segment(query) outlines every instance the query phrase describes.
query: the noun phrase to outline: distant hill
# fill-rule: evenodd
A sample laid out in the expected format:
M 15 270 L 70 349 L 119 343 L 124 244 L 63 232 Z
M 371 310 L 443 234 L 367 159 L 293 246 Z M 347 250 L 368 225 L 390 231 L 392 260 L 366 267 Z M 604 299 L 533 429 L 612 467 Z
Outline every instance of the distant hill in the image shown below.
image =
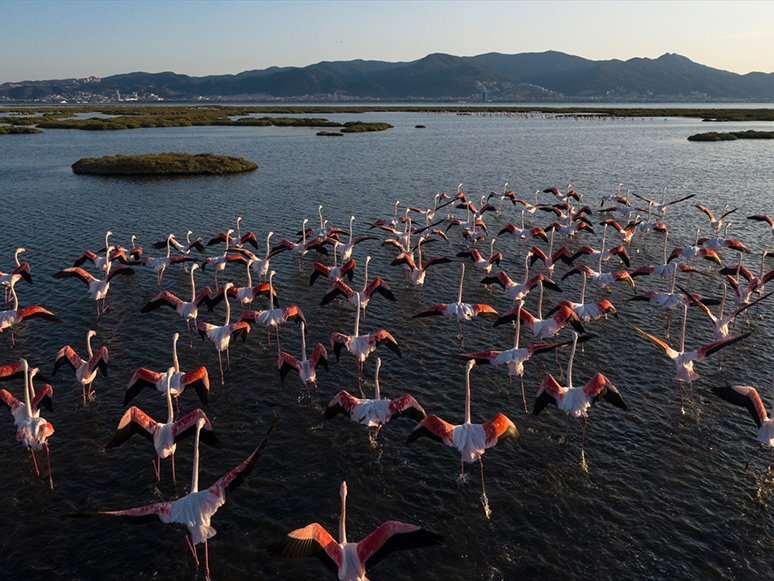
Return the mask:
M 100 78 L 30 81 L 0 84 L 0 101 L 61 102 L 96 102 L 121 100 L 166 101 L 218 100 L 351 101 L 363 100 L 426 101 L 490 100 L 494 102 L 629 101 L 729 101 L 774 102 L 774 73 L 751 73 L 742 75 L 701 65 L 677 54 L 665 54 L 656 59 L 636 58 L 625 61 L 615 60 L 595 61 L 554 51 L 510 55 L 494 53 L 465 57 L 436 53 L 412 62 L 392 62 L 363 60 L 322 62 L 304 67 L 273 67 L 236 74 L 195 77 L 168 72 L 156 73 L 136 72 Z

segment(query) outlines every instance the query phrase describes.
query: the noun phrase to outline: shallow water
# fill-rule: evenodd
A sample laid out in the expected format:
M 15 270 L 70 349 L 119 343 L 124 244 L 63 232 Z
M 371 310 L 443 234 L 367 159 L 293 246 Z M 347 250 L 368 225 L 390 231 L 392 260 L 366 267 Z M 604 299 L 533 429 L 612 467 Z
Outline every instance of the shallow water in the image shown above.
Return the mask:
M 255 231 L 261 254 L 267 232 L 293 239 L 305 216 L 316 225 L 318 203 L 331 223 L 346 228 L 353 213 L 358 235 L 377 217 L 390 214 L 395 200 L 428 208 L 435 193 L 456 191 L 458 182 L 473 201 L 508 182 L 520 197 L 533 201 L 534 190 L 571 183 L 595 210 L 600 196 L 622 187 L 659 200 L 664 186 L 669 200 L 696 193 L 696 199 L 669 208 L 670 247 L 692 244 L 697 226 L 709 230 L 708 220 L 692 204 L 739 206 L 729 232 L 753 251 L 744 263 L 757 274 L 760 253 L 772 243 L 767 228 L 743 217 L 773 212 L 774 142 L 689 143 L 686 136 L 713 128 L 692 119 L 575 120 L 473 115 L 374 113 L 330 119 L 389 121 L 394 130 L 322 140 L 313 129 L 200 127 L 101 132 L 49 130 L 40 135 L 4 136 L 0 142 L 0 188 L 5 208 L 0 231 L 0 271 L 11 269 L 14 248 L 24 246 L 35 284 L 17 284 L 21 305 L 40 304 L 64 319 L 61 325 L 32 320 L 20 326 L 13 349 L 7 332 L 0 335 L 0 365 L 24 357 L 50 376 L 57 350 L 67 343 L 83 355 L 87 330 L 96 329 L 95 345 L 110 349 L 109 376 L 95 380 L 96 401 L 83 408 L 80 386 L 66 367 L 53 378 L 55 412 L 43 412 L 57 429 L 50 441 L 55 490 L 34 475 L 30 454 L 17 443 L 9 413 L 0 425 L 0 495 L 0 563 L 9 579 L 192 579 L 200 576 L 186 547 L 183 527 L 132 523 L 112 518 L 70 519 L 67 513 L 126 508 L 181 497 L 189 488 L 193 441 L 180 442 L 176 458 L 178 483 L 173 485 L 169 460 L 163 461 L 161 483 L 154 478 L 152 444 L 136 436 L 119 448 L 104 450 L 121 416 L 125 385 L 138 366 L 162 371 L 171 364 L 171 335 L 180 331 L 179 354 L 183 370 L 206 364 L 213 380 L 208 414 L 225 448 L 201 448 L 200 486 L 207 486 L 240 463 L 260 442 L 277 411 L 280 421 L 254 472 L 212 520 L 219 534 L 209 543 L 213 579 L 332 579 L 317 560 L 287 561 L 269 556 L 264 548 L 291 530 L 315 521 L 336 534 L 341 480 L 348 481 L 348 536 L 356 541 L 390 518 L 415 523 L 445 536 L 444 546 L 391 555 L 369 573 L 371 579 L 657 579 L 746 579 L 771 577 L 773 478 L 764 476 L 769 450 L 761 452 L 746 473 L 743 464 L 758 445 L 749 413 L 712 396 L 710 387 L 735 383 L 758 386 L 765 403 L 771 402 L 772 301 L 748 315 L 751 338 L 696 366 L 695 399 L 681 416 L 673 366 L 658 349 L 623 323 L 629 321 L 662 338 L 666 317 L 652 305 L 628 301 L 632 289 L 617 282 L 609 296 L 621 316 L 586 325 L 595 337 L 576 355 L 573 373 L 577 384 L 602 371 L 617 386 L 629 407 L 625 412 L 602 402 L 590 411 L 586 437 L 587 473 L 580 462 L 581 421 L 571 420 L 569 444 L 562 445 L 565 419 L 553 405 L 537 417 L 524 415 L 516 381 L 511 397 L 505 369 L 476 365 L 471 377 L 473 422 L 483 422 L 501 410 L 517 424 L 523 438 L 488 450 L 483 459 L 491 517 L 484 516 L 478 466 L 469 465 L 461 482 L 458 452 L 427 439 L 404 445 L 413 423 L 403 417 L 385 427 L 372 447 L 363 428 L 339 416 L 326 422 L 321 411 L 340 388 L 359 396 L 356 361 L 347 352 L 318 375 L 319 390 L 310 398 L 294 374 L 281 383 L 276 368 L 276 346 L 259 327 L 231 349 L 231 369 L 220 386 L 215 348 L 197 338 L 189 349 L 184 321 L 170 309 L 140 315 L 140 308 L 157 292 L 155 274 L 137 266 L 135 277 L 117 277 L 111 285 L 108 313 L 99 318 L 82 282 L 50 278 L 85 250 L 102 248 L 106 229 L 125 247 L 134 233 L 148 255 L 162 255 L 150 246 L 173 231 L 182 239 L 188 228 L 206 240 L 243 217 L 242 229 Z M 371 396 L 376 355 L 382 357 L 381 388 L 387 398 L 411 392 L 427 411 L 454 423 L 463 421 L 464 367 L 456 321 L 409 318 L 427 306 L 455 299 L 460 272 L 456 264 L 434 267 L 418 300 L 404 282 L 392 249 L 367 241 L 356 248 L 358 286 L 366 253 L 373 257 L 368 274 L 388 280 L 399 301 L 372 300 L 362 329 L 387 328 L 399 342 L 403 358 L 381 348 L 366 361 L 364 393 Z M 73 174 L 69 166 L 81 157 L 168 151 L 211 152 L 244 156 L 260 164 L 256 172 L 228 177 L 159 179 L 100 178 Z M 308 271 L 316 257 L 307 255 L 303 274 L 289 252 L 271 260 L 281 303 L 300 305 L 308 321 L 307 347 L 354 327 L 354 308 L 339 302 L 320 308 L 325 282 L 308 285 Z M 465 351 L 511 348 L 514 330 L 479 319 L 465 324 Z M 481 274 L 468 263 L 463 297 L 505 311 L 512 303 L 503 290 L 481 286 Z M 632 243 L 632 267 L 660 262 L 664 237 L 653 233 Z M 506 234 L 494 246 L 506 256 L 500 267 L 518 281 L 523 275 L 524 249 Z M 525 364 L 529 405 L 544 374 L 563 375 L 550 354 Z M 685 344 L 691 347 L 711 342 L 710 326 L 701 312 L 690 310 Z M 554 277 L 565 293 L 546 293 L 546 305 L 579 296 L 580 278 L 559 279 L 568 268 L 560 264 Z M 167 416 L 165 399 L 147 390 L 132 401 L 158 420 Z M 163 287 L 187 299 L 189 274 L 174 266 L 164 274 Z M 686 281 L 693 288 L 719 299 L 721 277 L 715 272 Z M 301 332 L 290 322 L 279 330 L 283 349 L 299 356 Z M 521 215 L 507 202 L 501 216 L 486 214 L 490 236 Z M 453 257 L 464 245 L 457 229 L 451 229 L 451 247 L 437 242 L 424 251 Z M 594 235 L 582 233 L 570 245 L 598 245 L 602 228 Z M 182 414 L 198 406 L 194 392 L 179 400 Z M 225 313 L 222 305 L 200 319 L 220 325 Z M 681 318 L 676 312 L 670 327 L 673 344 L 679 337 Z M 638 278 L 639 290 L 659 290 L 658 281 Z M 766 124 L 729 124 L 721 129 L 767 129 Z M 196 275 L 198 285 L 213 284 L 210 268 Z M 242 267 L 227 271 L 240 286 L 246 278 Z M 1 386 L 18 395 L 21 382 L 7 382 Z M 722 252 L 723 263 L 736 262 L 735 252 Z M 564 369 L 569 354 L 563 349 L 558 360 Z M 521 345 L 535 341 L 525 328 Z M 537 292 L 525 304 L 534 313 Z

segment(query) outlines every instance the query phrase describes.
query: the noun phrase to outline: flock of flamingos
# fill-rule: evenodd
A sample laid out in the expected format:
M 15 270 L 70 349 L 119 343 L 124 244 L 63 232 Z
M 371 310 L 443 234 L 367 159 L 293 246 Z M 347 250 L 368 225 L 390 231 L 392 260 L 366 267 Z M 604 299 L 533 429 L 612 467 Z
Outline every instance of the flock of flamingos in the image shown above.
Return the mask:
M 195 439 L 191 492 L 176 500 L 99 514 L 155 519 L 186 525 L 188 546 L 198 567 L 197 545 L 204 544 L 205 575 L 209 578 L 208 539 L 215 535 L 210 518 L 252 471 L 277 422 L 276 417 L 262 442 L 243 462 L 207 488 L 198 488 L 199 443 L 220 448 L 215 428 L 201 408 L 180 416 L 178 400 L 185 391 L 194 391 L 204 406 L 208 403 L 211 382 L 207 367 L 182 372 L 177 357 L 177 341 L 211 340 L 220 362 L 217 377 L 222 384 L 230 366 L 229 345 L 257 328 L 266 329 L 268 346 L 276 342 L 278 371 L 282 379 L 295 371 L 309 394 L 317 388 L 317 370 L 329 367 L 330 349 L 338 362 L 345 350 L 357 360 L 362 393 L 363 362 L 380 346 L 401 356 L 400 346 L 388 328 L 361 332 L 370 301 L 397 301 L 388 283 L 380 277 L 368 279 L 370 256 L 363 258 L 362 280 L 355 284 L 356 256 L 371 243 L 395 248 L 393 267 L 403 267 L 406 286 L 412 286 L 418 302 L 424 285 L 432 283 L 436 266 L 459 259 L 459 286 L 446 302 L 416 310 L 415 318 L 444 316 L 458 321 L 459 356 L 466 359 L 464 421 L 458 425 L 428 414 L 410 393 L 393 399 L 382 398 L 379 386 L 380 358 L 376 363 L 373 398 L 357 397 L 343 390 L 331 399 L 324 412 L 326 419 L 340 414 L 366 427 L 374 445 L 385 423 L 403 415 L 417 422 L 406 443 L 426 437 L 459 450 L 462 473 L 466 463 L 480 463 L 483 508 L 489 514 L 481 456 L 505 438 L 521 438 L 515 423 L 502 412 L 483 424 L 471 422 L 470 370 L 477 365 L 504 366 L 526 413 L 530 413 L 524 381 L 524 364 L 531 358 L 563 349 L 571 353 L 559 379 L 548 373 L 539 385 L 531 411 L 536 417 L 551 403 L 569 417 L 582 418 L 581 465 L 586 470 L 584 443 L 588 410 L 600 400 L 626 410 L 624 395 L 600 372 L 584 383 L 573 384 L 573 363 L 578 345 L 593 339 L 595 319 L 618 315 L 610 293 L 610 285 L 631 287 L 632 300 L 645 301 L 680 318 L 680 338 L 670 346 L 668 325 L 663 339 L 625 322 L 675 364 L 681 409 L 693 397 L 694 365 L 713 354 L 720 358 L 736 343 L 748 338 L 743 319 L 774 292 L 764 293 L 774 271 L 765 272 L 767 252 L 762 252 L 758 274 L 742 264 L 742 257 L 750 252 L 742 241 L 728 238 L 728 217 L 737 210 L 727 206 L 716 213 L 701 204 L 694 205 L 706 217 L 692 245 L 670 248 L 667 209 L 695 196 L 661 201 L 619 191 L 589 205 L 576 190 L 551 188 L 536 191 L 533 204 L 506 188 L 475 201 L 461 192 L 436 195 L 431 208 L 403 207 L 396 201 L 392 213 L 371 222 L 365 234 L 355 236 L 353 215 L 347 228 L 332 226 L 318 206 L 319 224 L 305 219 L 299 232 L 272 245 L 272 231 L 260 243 L 253 232 L 242 232 L 240 223 L 206 241 L 187 233 L 185 241 L 172 234 L 152 245 L 158 257 L 132 243 L 130 249 L 111 242 L 112 232 L 105 233 L 103 249 L 82 252 L 73 265 L 54 274 L 55 278 L 73 278 L 85 283 L 99 318 L 108 307 L 108 292 L 117 275 L 132 275 L 140 266 L 155 271 L 158 292 L 142 309 L 143 314 L 167 307 L 176 311 L 187 324 L 172 338 L 173 365 L 165 370 L 137 369 L 126 386 L 124 407 L 146 388 L 160 392 L 167 406 L 167 420 L 159 422 L 134 405 L 125 411 L 107 448 L 119 446 L 138 433 L 155 447 L 154 470 L 160 481 L 163 459 L 170 458 L 172 480 L 176 480 L 174 457 L 177 442 L 192 435 Z M 366 572 L 393 551 L 441 544 L 442 536 L 415 525 L 389 520 L 360 542 L 347 542 L 345 523 L 347 485 L 342 482 L 338 541 L 317 522 L 293 531 L 269 547 L 269 553 L 285 557 L 316 557 L 342 580 L 365 580 Z M 307 355 L 305 315 L 297 305 L 279 303 L 270 262 L 283 253 L 296 256 L 301 271 L 305 254 L 317 257 L 310 271 L 310 284 L 328 284 L 320 305 L 342 300 L 355 308 L 353 330 L 333 332 L 328 346 L 318 342 Z M 56 431 L 40 413 L 52 409 L 52 385 L 36 385 L 45 373 L 23 360 L 0 362 L 0 379 L 16 387 L 0 390 L 0 400 L 12 413 L 17 439 L 29 450 L 36 475 L 41 474 L 34 451 L 45 449 L 49 483 L 53 489 L 48 440 Z M 33 267 L 19 259 L 24 249 L 18 248 L 14 266 L 0 275 L 7 310 L 0 312 L 0 332 L 6 331 L 12 347 L 16 327 L 34 319 L 59 323 L 58 316 L 41 306 L 19 306 L 24 284 L 32 283 Z M 110 358 L 106 347 L 92 348 L 93 330 L 87 333 L 85 358 L 68 344 L 59 349 L 51 376 L 72 370 L 82 387 L 84 406 L 99 396 L 92 385 L 100 373 L 106 376 Z M 774 456 L 774 426 L 754 386 L 735 385 L 713 388 L 715 395 L 750 412 L 757 428 L 758 451 L 768 443 Z M 514 329 L 513 346 L 469 353 L 465 347 L 465 324 L 480 317 Z M 482 284 L 501 289 L 511 300 L 511 309 L 501 313 L 488 304 L 463 302 L 466 267 L 480 271 Z M 502 214 L 511 203 L 520 218 L 495 234 L 515 239 L 524 253 L 517 263 L 495 251 L 495 238 L 485 222 L 488 212 Z M 631 268 L 630 248 L 637 237 L 663 236 L 663 261 Z M 684 343 L 688 308 L 704 311 L 707 320 L 705 345 L 690 350 Z M 573 275 L 583 279 L 580 298 L 543 306 L 544 290 L 561 292 L 562 281 Z M 720 300 L 687 291 L 691 276 L 718 277 L 723 290 Z M 301 353 L 283 352 L 278 327 L 289 321 L 297 323 L 302 339 Z M 163 290 L 165 270 L 179 263 L 190 274 L 190 288 Z M 427 249 L 451 248 L 450 237 L 463 237 L 453 258 Z M 763 214 L 745 217 L 768 226 L 774 243 L 774 219 Z M 586 302 L 586 285 L 609 298 Z M 660 290 L 637 291 L 642 278 L 653 280 Z M 519 277 L 503 270 L 500 263 L 525 267 Z M 213 286 L 197 287 L 197 277 L 211 273 Z M 522 326 L 531 330 L 532 344 L 521 347 Z M 580 244 L 591 232 L 599 243 L 599 248 Z M 240 287 L 232 280 L 246 272 L 247 283 Z M 207 249 L 221 245 L 224 252 L 213 255 Z

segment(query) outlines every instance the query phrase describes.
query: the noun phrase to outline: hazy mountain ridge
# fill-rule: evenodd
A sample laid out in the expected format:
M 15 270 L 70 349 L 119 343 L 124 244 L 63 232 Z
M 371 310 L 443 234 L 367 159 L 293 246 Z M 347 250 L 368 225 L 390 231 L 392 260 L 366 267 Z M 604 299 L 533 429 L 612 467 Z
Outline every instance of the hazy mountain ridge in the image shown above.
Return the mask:
M 436 53 L 411 62 L 361 61 L 325 61 L 304 67 L 273 67 L 234 74 L 196 77 L 170 72 L 153 73 L 135 72 L 100 78 L 30 81 L 0 84 L 0 100 L 96 102 L 120 98 L 131 100 L 226 100 L 230 98 L 294 100 L 491 100 L 496 102 L 584 100 L 731 100 L 774 102 L 774 73 L 752 73 L 741 75 L 698 64 L 683 56 L 667 53 L 656 59 L 642 58 L 596 61 L 555 51 L 509 55 L 493 52 L 468 58 Z

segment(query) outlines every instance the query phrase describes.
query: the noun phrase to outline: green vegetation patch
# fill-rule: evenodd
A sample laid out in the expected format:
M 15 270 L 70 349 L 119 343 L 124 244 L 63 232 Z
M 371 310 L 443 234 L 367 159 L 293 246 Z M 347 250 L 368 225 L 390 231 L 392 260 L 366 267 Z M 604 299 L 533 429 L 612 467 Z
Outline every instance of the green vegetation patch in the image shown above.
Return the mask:
M 321 131 L 316 133 L 317 136 L 343 136 L 344 134 L 340 132 Z
M 7 134 L 29 134 L 42 133 L 41 130 L 33 127 L 29 127 L 8 125 L 0 125 L 0 135 Z
M 769 132 L 752 130 L 746 130 L 748 131 L 732 132 L 709 132 L 696 134 L 688 137 L 688 141 L 731 141 L 739 139 L 774 139 L 774 131 Z
M 366 122 L 356 121 L 354 122 L 346 122 L 341 130 L 344 133 L 355 133 L 364 132 L 383 131 L 393 127 L 391 124 L 380 122 Z
M 257 169 L 257 164 L 239 157 L 208 153 L 196 154 L 171 152 L 158 154 L 132 155 L 128 156 L 120 155 L 97 158 L 82 158 L 72 165 L 73 172 L 77 174 L 100 175 L 142 175 L 149 176 L 172 175 L 217 175 L 244 172 Z

